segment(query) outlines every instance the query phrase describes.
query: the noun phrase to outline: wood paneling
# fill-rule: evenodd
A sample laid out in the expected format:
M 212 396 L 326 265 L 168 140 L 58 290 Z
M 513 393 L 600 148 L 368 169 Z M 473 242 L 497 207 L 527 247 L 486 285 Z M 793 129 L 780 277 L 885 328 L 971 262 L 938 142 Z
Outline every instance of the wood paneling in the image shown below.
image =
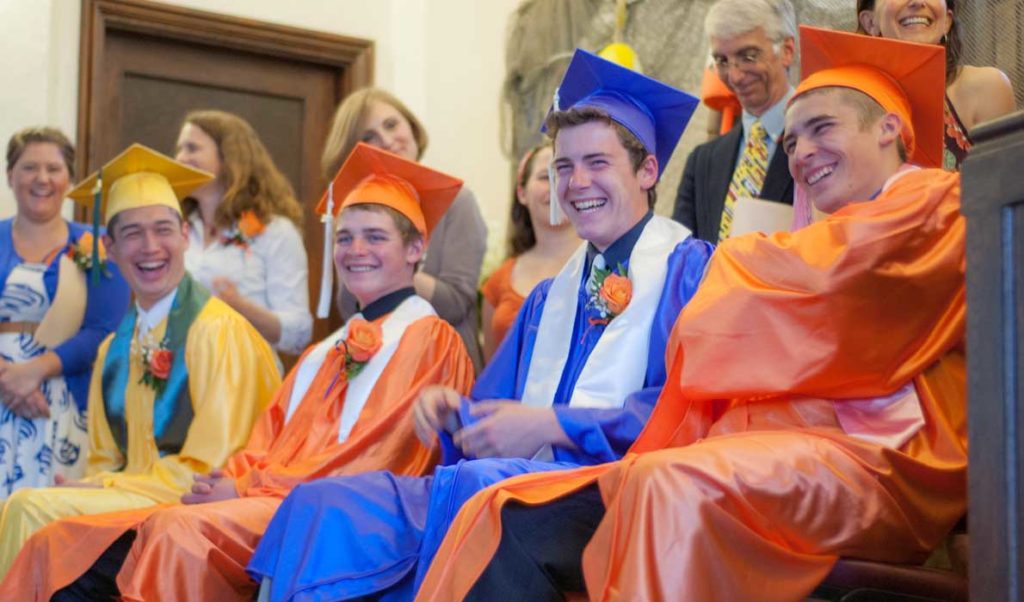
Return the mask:
M 138 0 L 83 0 L 78 133 L 78 173 L 88 174 L 132 142 L 141 142 L 170 155 L 184 114 L 193 109 L 217 108 L 238 114 L 253 124 L 284 174 L 289 178 L 306 210 L 304 229 L 310 270 L 310 299 L 316 300 L 322 252 L 320 223 L 312 210 L 324 187 L 319 167 L 319 158 L 335 105 L 350 91 L 372 83 L 373 42 Z M 337 317 L 314 325 L 314 341 L 323 337 L 339 325 Z
M 971 600 L 1017 602 L 1024 601 L 1024 423 L 1024 355 L 1024 205 L 1024 178 L 1020 177 L 1021 158 L 1024 154 L 1024 111 L 970 132 L 976 143 L 963 166 L 963 212 L 967 218 L 967 280 L 969 399 L 969 488 L 970 586 Z

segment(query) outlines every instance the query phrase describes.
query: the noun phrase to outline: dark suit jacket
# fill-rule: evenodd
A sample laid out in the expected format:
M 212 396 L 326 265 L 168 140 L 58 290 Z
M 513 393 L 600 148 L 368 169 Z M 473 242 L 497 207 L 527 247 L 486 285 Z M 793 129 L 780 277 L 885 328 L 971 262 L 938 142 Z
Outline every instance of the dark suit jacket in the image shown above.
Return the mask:
M 696 147 L 688 157 L 674 207 L 673 218 L 691 230 L 695 237 L 716 244 L 718 240 L 721 218 L 728 189 L 736 163 L 742 138 L 742 122 L 738 122 L 727 134 Z M 778 143 L 769 164 L 770 165 L 759 198 L 793 204 L 793 181 L 788 169 L 787 157 Z

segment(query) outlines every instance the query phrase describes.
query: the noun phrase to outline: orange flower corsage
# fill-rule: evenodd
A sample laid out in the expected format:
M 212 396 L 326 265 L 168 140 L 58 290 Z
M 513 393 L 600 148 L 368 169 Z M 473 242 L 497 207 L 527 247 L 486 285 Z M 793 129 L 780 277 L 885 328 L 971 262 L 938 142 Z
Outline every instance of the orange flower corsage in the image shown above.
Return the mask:
M 590 320 L 592 324 L 607 324 L 626 309 L 632 299 L 632 284 L 628 276 L 627 268 L 620 264 L 615 268 L 595 269 L 592 279 L 588 282 L 587 286 L 589 297 L 587 307 L 595 311 L 599 316 Z
M 167 347 L 166 340 L 156 345 L 143 345 L 141 353 L 143 368 L 143 374 L 139 382 L 149 386 L 159 395 L 166 383 L 170 375 L 174 354 L 172 350 Z
M 242 212 L 233 230 L 222 238 L 222 243 L 226 246 L 234 245 L 248 251 L 255 238 L 265 231 L 266 226 L 253 211 L 247 210 Z
M 92 268 L 93 262 L 93 248 L 94 238 L 91 232 L 85 231 L 78 240 L 69 244 L 66 254 L 82 271 L 88 271 Z M 98 245 L 98 252 L 99 268 L 105 275 L 109 276 L 106 266 L 107 259 L 106 250 L 101 239 Z
M 382 331 L 380 325 L 361 319 L 351 320 L 348 326 L 348 333 L 346 339 L 337 343 L 338 350 L 345 352 L 345 367 L 347 378 L 350 380 L 354 378 L 361 372 L 365 365 L 380 349 L 382 345 Z

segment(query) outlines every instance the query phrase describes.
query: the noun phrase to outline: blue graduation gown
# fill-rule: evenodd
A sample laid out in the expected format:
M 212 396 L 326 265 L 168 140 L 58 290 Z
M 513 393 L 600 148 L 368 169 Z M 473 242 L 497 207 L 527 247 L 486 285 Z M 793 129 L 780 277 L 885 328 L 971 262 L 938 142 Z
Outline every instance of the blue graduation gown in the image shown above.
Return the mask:
M 621 409 L 572 408 L 568 406 L 576 381 L 605 328 L 590 323 L 583 281 L 579 285 L 573 342 L 552 406 L 564 431 L 578 449 L 554 448 L 553 462 L 518 459 L 461 459 L 455 447 L 444 443 L 444 463 L 430 477 L 399 477 L 383 471 L 322 480 L 299 486 L 282 502 L 247 568 L 256 581 L 272 577 L 272 600 L 336 600 L 376 594 L 387 600 L 410 600 L 458 510 L 468 498 L 485 487 L 515 475 L 614 461 L 622 457 L 646 423 L 666 377 L 664 350 L 676 317 L 697 288 L 713 247 L 690 237 L 677 245 L 669 257 L 666 280 L 651 329 L 644 388 L 630 395 Z M 463 403 L 463 423 L 470 421 L 466 406 L 476 400 L 522 398 L 542 311 L 551 285 L 551 280 L 542 282 L 527 298 L 506 338 L 474 387 L 471 399 Z

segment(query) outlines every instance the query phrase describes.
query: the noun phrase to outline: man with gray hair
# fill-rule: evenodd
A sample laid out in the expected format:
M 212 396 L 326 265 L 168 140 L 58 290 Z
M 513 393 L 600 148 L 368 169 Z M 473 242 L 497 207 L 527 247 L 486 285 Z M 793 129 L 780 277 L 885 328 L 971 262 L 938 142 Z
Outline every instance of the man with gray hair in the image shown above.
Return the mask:
M 705 31 L 709 38 L 710 53 L 719 78 L 736 95 L 743 109 L 740 123 L 723 136 L 696 147 L 689 155 L 675 203 L 673 217 L 692 231 L 695 237 L 714 243 L 729 237 L 736 202 L 746 196 L 792 204 L 793 182 L 787 169 L 785 155 L 778 143 L 782 133 L 784 108 L 793 91 L 786 75 L 795 58 L 796 19 L 793 7 L 789 0 L 719 0 L 710 9 L 705 20 Z

